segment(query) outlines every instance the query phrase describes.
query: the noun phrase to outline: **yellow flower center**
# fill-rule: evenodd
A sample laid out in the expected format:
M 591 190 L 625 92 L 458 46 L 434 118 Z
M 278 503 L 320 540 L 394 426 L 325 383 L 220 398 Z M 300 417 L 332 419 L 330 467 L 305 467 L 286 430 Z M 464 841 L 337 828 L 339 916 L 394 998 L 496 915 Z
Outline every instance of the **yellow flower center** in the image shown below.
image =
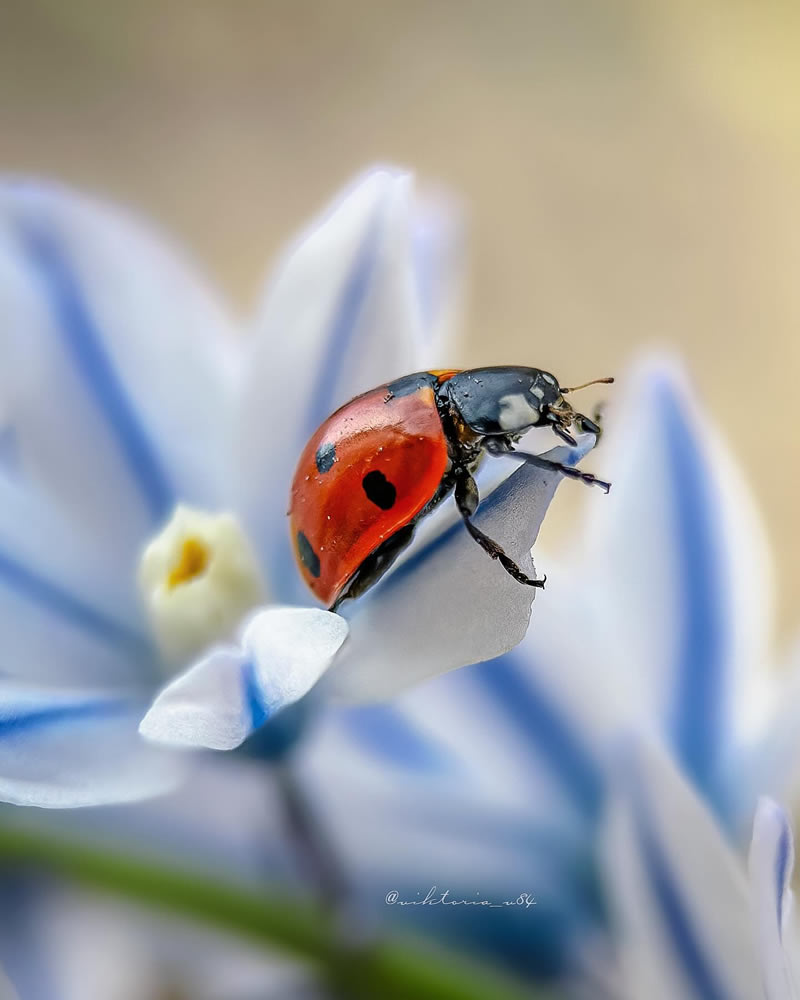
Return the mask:
M 145 548 L 141 557 L 138 573 L 139 585 L 155 636 L 166 660 L 180 666 L 215 643 L 231 640 L 244 617 L 265 600 L 264 587 L 256 558 L 246 534 L 237 519 L 230 512 L 211 513 L 182 506 L 177 507 L 170 520 Z
M 205 545 L 198 539 L 194 537 L 189 537 L 184 540 L 179 560 L 173 567 L 167 578 L 167 587 L 172 589 L 203 574 L 208 566 L 210 555 Z

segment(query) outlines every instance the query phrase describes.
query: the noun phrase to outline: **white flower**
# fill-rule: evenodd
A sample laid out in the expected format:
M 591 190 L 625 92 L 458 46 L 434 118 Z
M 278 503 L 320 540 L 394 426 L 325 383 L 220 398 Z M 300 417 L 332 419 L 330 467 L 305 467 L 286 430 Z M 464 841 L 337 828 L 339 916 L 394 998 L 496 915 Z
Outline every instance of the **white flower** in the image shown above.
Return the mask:
M 458 528 L 425 536 L 397 569 L 348 611 L 345 619 L 314 609 L 287 609 L 283 604 L 308 604 L 288 543 L 285 508 L 294 462 L 311 431 L 330 411 L 356 393 L 406 372 L 453 364 L 445 336 L 454 244 L 446 213 L 434 223 L 406 173 L 380 168 L 367 173 L 318 218 L 281 260 L 248 339 L 244 339 L 218 298 L 170 246 L 126 214 L 51 185 L 7 179 L 0 187 L 0 382 L 5 446 L 0 473 L 0 799 L 16 803 L 67 806 L 137 798 L 170 784 L 176 760 L 141 742 L 137 728 L 158 741 L 203 747 L 234 747 L 282 706 L 301 696 L 335 662 L 330 685 L 350 699 L 384 694 L 415 680 L 508 650 L 524 635 L 533 593 L 515 583 Z M 559 478 L 524 467 L 483 503 L 476 520 L 531 571 L 529 551 Z M 279 605 L 252 616 L 263 595 Z M 153 701 L 165 676 L 174 678 Z

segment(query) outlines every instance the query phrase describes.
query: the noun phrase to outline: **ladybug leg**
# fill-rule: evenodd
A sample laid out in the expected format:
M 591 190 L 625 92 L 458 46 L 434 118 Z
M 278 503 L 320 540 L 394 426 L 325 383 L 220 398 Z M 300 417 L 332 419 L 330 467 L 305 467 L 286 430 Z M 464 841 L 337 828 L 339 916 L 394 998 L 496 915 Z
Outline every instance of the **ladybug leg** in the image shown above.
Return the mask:
M 492 559 L 496 559 L 511 576 L 520 583 L 533 587 L 543 589 L 545 585 L 545 579 L 539 580 L 528 577 L 512 559 L 508 556 L 500 545 L 475 526 L 471 519 L 478 506 L 479 500 L 478 488 L 473 477 L 469 473 L 463 472 L 456 478 L 454 494 L 456 504 L 459 512 L 470 535 Z
M 506 447 L 498 443 L 487 443 L 486 449 L 489 454 L 495 456 L 504 456 L 518 458 L 529 464 L 545 469 L 556 471 L 569 478 L 581 481 L 587 485 L 600 487 L 606 494 L 610 491 L 611 483 L 601 480 L 592 474 L 562 463 L 555 462 L 537 455 L 524 452 L 517 451 L 510 447 Z

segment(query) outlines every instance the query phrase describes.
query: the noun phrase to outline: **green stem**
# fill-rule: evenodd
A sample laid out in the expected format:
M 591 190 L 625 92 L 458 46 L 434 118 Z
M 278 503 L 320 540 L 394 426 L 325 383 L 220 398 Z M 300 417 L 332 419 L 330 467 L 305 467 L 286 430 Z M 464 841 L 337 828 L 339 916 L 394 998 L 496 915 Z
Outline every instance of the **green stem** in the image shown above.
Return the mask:
M 385 998 L 389 1000 L 487 1000 L 534 1000 L 533 995 L 490 970 L 463 958 L 421 949 L 404 942 L 383 942 L 358 952 L 343 953 L 337 942 L 336 928 L 327 913 L 279 893 L 258 893 L 194 872 L 177 870 L 149 859 L 136 858 L 44 832 L 0 827 L 0 867 L 28 867 L 65 877 L 85 887 L 106 891 L 240 936 L 271 949 L 279 949 L 314 965 L 324 977 L 354 998 Z

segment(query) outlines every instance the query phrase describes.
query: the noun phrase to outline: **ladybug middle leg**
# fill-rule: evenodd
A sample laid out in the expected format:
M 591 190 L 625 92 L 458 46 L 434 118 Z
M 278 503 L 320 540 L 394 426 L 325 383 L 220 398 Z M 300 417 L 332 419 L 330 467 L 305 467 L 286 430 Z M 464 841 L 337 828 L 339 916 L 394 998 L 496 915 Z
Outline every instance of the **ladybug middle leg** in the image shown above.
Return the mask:
M 580 481 L 587 485 L 602 488 L 607 495 L 611 488 L 611 483 L 600 479 L 592 474 L 562 463 L 552 461 L 541 456 L 515 450 L 510 446 L 500 442 L 487 442 L 485 447 L 488 454 L 494 456 L 518 458 L 529 464 L 545 469 L 556 471 L 567 477 Z
M 496 559 L 511 576 L 520 583 L 532 587 L 543 589 L 545 585 L 545 579 L 538 580 L 527 576 L 507 554 L 500 545 L 482 532 L 471 520 L 479 504 L 479 495 L 477 485 L 471 474 L 461 470 L 457 475 L 455 483 L 454 496 L 458 510 L 470 535 L 492 559 Z

